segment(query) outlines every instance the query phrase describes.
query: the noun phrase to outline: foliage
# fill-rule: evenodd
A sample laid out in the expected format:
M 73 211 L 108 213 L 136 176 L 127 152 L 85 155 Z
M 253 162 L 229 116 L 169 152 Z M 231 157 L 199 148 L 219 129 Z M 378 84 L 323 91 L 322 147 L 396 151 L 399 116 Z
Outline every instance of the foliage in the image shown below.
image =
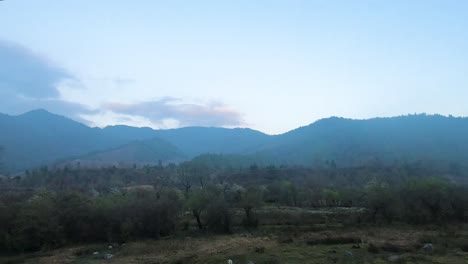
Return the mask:
M 262 193 L 261 189 L 257 187 L 249 187 L 244 193 L 243 191 L 239 205 L 239 206 L 244 209 L 245 213 L 245 217 L 244 224 L 247 227 L 255 227 L 258 225 L 258 221 L 253 214 L 253 210 L 261 205 L 263 200 Z
M 21 177 L 8 177 L 0 183 L 0 248 L 4 251 L 32 251 L 75 243 L 102 242 L 122 242 L 143 239 L 155 239 L 176 234 L 190 228 L 185 216 L 193 220 L 194 226 L 203 232 L 230 233 L 239 226 L 250 228 L 271 223 L 270 218 L 284 218 L 284 224 L 314 224 L 313 219 L 306 220 L 305 212 L 308 207 L 323 207 L 323 211 L 356 211 L 353 217 L 350 213 L 334 214 L 348 224 L 367 222 L 378 224 L 396 222 L 443 225 L 447 223 L 467 221 L 468 211 L 467 187 L 463 181 L 456 182 L 467 174 L 463 166 L 441 166 L 427 163 L 380 165 L 343 168 L 327 166 L 312 169 L 292 166 L 263 166 L 255 165 L 242 169 L 211 167 L 198 160 L 191 163 L 125 168 L 114 167 L 98 169 L 67 167 L 55 169 L 44 167 L 28 172 Z M 265 210 L 265 208 L 288 208 L 283 215 Z M 334 220 L 326 215 L 318 222 L 327 224 Z
M 211 200 L 209 195 L 207 191 L 200 189 L 191 193 L 188 199 L 187 204 L 189 210 L 191 211 L 197 222 L 198 227 L 200 230 L 204 228 L 204 224 L 202 222 L 201 218 L 201 214 L 206 210 L 207 206 Z

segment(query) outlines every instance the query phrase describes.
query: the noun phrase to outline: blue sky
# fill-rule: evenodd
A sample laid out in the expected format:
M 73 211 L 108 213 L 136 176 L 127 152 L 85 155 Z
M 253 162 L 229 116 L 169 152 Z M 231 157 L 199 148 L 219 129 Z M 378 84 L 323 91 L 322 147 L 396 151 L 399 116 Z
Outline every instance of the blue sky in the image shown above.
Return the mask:
M 245 1 L 150 1 L 86 0 L 74 1 L 52 0 L 4 0 L 0 5 L 0 112 L 16 114 L 35 108 L 44 108 L 96 126 L 119 124 L 165 128 L 198 125 L 206 126 L 249 127 L 271 134 L 281 133 L 329 116 L 364 118 L 424 112 L 468 116 L 468 47 L 468 1 L 344 1 L 285 0 Z

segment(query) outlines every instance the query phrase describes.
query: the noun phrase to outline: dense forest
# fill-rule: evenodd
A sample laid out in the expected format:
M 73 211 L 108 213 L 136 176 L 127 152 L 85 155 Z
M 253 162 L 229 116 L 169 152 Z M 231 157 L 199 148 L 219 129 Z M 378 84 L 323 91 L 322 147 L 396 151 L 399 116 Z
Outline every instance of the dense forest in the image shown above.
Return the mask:
M 254 230 L 273 221 L 284 221 L 285 226 L 306 224 L 306 218 L 294 219 L 273 213 L 267 208 L 321 208 L 338 212 L 345 209 L 344 225 L 386 225 L 394 223 L 404 223 L 413 225 L 462 223 L 468 221 L 468 202 L 466 181 L 468 169 L 456 163 L 424 162 L 383 164 L 377 162 L 366 166 L 346 167 L 337 166 L 336 161 L 327 161 L 313 169 L 300 166 L 260 166 L 255 164 L 245 167 L 234 167 L 228 163 L 220 162 L 227 159 L 222 155 L 203 155 L 191 161 L 167 165 L 97 168 L 66 167 L 58 169 L 40 168 L 29 171 L 23 176 L 3 176 L 0 180 L 0 249 L 6 252 L 22 252 L 58 247 L 71 244 L 97 242 L 122 243 L 135 240 L 171 236 L 189 233 L 231 233 Z M 327 223 L 331 219 L 323 218 L 319 222 Z

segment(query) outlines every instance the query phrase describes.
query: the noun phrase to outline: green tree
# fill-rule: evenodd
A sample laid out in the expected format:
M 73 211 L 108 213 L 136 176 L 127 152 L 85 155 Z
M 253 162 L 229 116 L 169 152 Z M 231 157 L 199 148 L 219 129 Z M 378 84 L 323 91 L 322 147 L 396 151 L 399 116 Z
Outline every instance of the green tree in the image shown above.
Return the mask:
M 449 217 L 452 212 L 452 208 L 450 202 L 450 194 L 453 188 L 451 184 L 446 180 L 438 178 L 428 178 L 424 179 L 416 180 L 410 182 L 405 190 L 406 212 L 408 218 L 411 221 L 419 223 L 429 222 L 437 223 L 441 223 Z
M 187 205 L 194 217 L 200 230 L 204 229 L 204 226 L 201 219 L 201 215 L 206 209 L 210 201 L 210 198 L 207 192 L 201 189 L 194 191 L 189 195 L 187 202 Z
M 221 195 L 214 199 L 211 200 L 207 207 L 207 215 L 206 217 L 207 225 L 211 230 L 215 232 L 226 233 L 230 233 L 232 224 L 232 214 L 231 209 L 229 204 L 222 195 Z
M 13 237 L 12 242 L 15 248 L 22 251 L 33 251 L 38 250 L 46 246 L 50 246 L 55 247 L 63 244 L 63 238 L 61 235 L 61 228 L 57 214 L 56 200 L 54 194 L 47 192 L 42 192 L 35 195 L 23 204 L 15 223 L 15 229 L 13 232 L 14 237 Z
M 387 222 L 391 222 L 397 215 L 396 209 L 398 206 L 398 201 L 396 198 L 397 194 L 388 184 L 375 181 L 371 181 L 365 188 L 365 192 L 366 206 L 369 212 L 372 222 L 376 222 L 378 216 L 382 216 Z
M 338 191 L 336 190 L 328 189 L 324 189 L 322 192 L 322 196 L 327 206 L 337 206 L 339 203 L 340 199 L 340 195 Z
M 246 217 L 244 224 L 247 226 L 256 226 L 258 225 L 258 221 L 253 217 L 252 212 L 255 208 L 259 207 L 262 203 L 263 199 L 262 191 L 259 188 L 255 187 L 250 187 L 244 192 L 242 194 L 240 202 L 240 207 L 243 208 L 245 213 Z
M 57 216 L 59 220 L 63 232 L 66 239 L 75 242 L 80 242 L 90 240 L 89 236 L 92 235 L 89 231 L 90 220 L 89 217 L 90 213 L 91 203 L 88 197 L 83 194 L 77 193 L 66 193 L 60 195 L 57 200 Z

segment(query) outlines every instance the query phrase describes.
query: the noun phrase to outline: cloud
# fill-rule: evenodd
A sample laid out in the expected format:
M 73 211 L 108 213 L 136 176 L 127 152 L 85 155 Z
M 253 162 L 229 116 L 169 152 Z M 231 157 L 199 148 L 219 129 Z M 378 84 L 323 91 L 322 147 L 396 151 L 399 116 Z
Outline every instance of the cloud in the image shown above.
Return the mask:
M 0 60 L 1 64 L 0 71 L 0 88 L 4 91 L 14 92 L 26 97 L 37 98 L 57 98 L 59 93 L 56 87 L 63 79 L 72 79 L 72 76 L 64 70 L 53 65 L 45 59 L 37 55 L 23 47 L 16 44 L 0 41 Z
M 63 69 L 54 65 L 44 58 L 19 45 L 0 40 L 0 112 L 12 114 L 17 114 L 40 108 L 76 119 L 80 119 L 79 115 L 85 113 L 92 113 L 82 104 L 61 100 L 60 95 L 59 86 L 67 83 L 78 82 L 74 76 Z
M 177 126 L 225 126 L 230 127 L 244 125 L 241 113 L 231 109 L 222 102 L 215 101 L 208 104 L 204 104 L 184 103 L 182 99 L 170 97 L 166 97 L 162 99 L 131 104 L 119 103 L 114 102 L 104 104 L 101 108 L 115 113 L 133 116 L 138 116 L 146 118 L 156 124 L 166 123 L 170 120 L 177 123 Z
M 188 103 L 181 99 L 172 97 L 167 97 L 157 100 L 135 103 L 122 103 L 116 102 L 103 104 L 100 109 L 90 110 L 85 105 L 72 101 L 74 99 L 64 100 L 64 91 L 72 90 L 76 87 L 82 87 L 82 83 L 71 73 L 53 64 L 45 58 L 20 45 L 0 40 L 0 113 L 19 114 L 35 109 L 44 109 L 57 114 L 63 115 L 81 122 L 100 126 L 118 123 L 124 123 L 141 126 L 142 124 L 160 128 L 172 128 L 184 126 L 222 126 L 229 127 L 240 126 L 244 124 L 241 114 L 218 101 L 214 101 L 207 103 Z M 135 79 L 114 78 L 109 80 L 117 86 L 129 86 L 136 83 Z

